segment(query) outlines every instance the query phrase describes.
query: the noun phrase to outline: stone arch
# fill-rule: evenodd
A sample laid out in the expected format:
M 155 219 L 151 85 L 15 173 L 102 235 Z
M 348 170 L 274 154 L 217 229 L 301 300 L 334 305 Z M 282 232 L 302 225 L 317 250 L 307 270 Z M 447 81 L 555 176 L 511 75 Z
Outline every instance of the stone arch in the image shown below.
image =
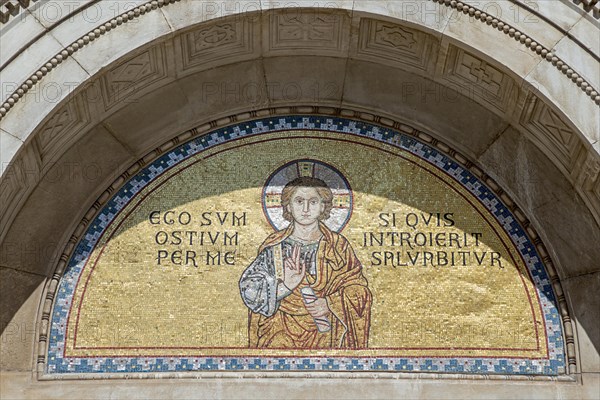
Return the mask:
M 36 101 L 33 90 L 23 94 L 3 116 L 3 146 L 2 159 L 18 168 L 3 170 L 3 224 L 2 238 L 6 256 L 3 265 L 38 275 L 30 289 L 52 274 L 59 254 L 86 209 L 119 173 L 159 145 L 195 125 L 218 124 L 237 113 L 277 107 L 319 106 L 334 110 L 351 109 L 367 120 L 379 117 L 409 123 L 448 142 L 474 160 L 505 188 L 533 221 L 547 243 L 561 243 L 562 249 L 550 249 L 562 279 L 597 273 L 594 243 L 598 236 L 598 170 L 596 105 L 588 92 L 564 78 L 561 60 L 545 59 L 504 32 L 475 18 L 469 23 L 453 4 L 448 6 L 452 14 L 437 13 L 446 25 L 391 8 L 342 4 L 337 11 L 316 10 L 333 27 L 331 39 L 317 45 L 309 40 L 270 42 L 264 32 L 278 16 L 290 14 L 284 10 L 235 15 L 212 21 L 213 16 L 194 8 L 194 2 L 158 3 L 155 11 L 151 4 L 127 14 L 128 24 L 82 42 L 87 45 L 54 67 L 51 56 L 46 58 L 52 66 L 38 85 L 59 83 L 67 88 L 73 78 L 80 85 L 54 105 Z M 251 48 L 248 41 L 231 41 L 219 52 L 204 48 L 195 55 L 189 46 L 187 56 L 182 55 L 185 41 L 220 24 L 231 24 L 262 44 Z M 34 235 L 36 259 L 32 262 L 18 245 L 31 234 L 17 228 L 46 214 L 36 210 L 42 204 L 56 211 L 55 221 L 48 219 Z M 480 77 L 470 82 L 464 64 L 490 74 L 503 89 L 494 96 L 487 92 Z M 561 171 L 553 180 L 551 192 L 558 200 L 549 206 L 544 206 L 541 178 L 546 170 Z M 94 149 L 105 147 L 112 157 L 90 165 L 77 176 L 69 176 L 69 169 L 96 156 Z M 139 80 L 124 84 L 117 78 L 134 64 L 150 65 Z M 294 73 L 317 65 L 323 76 L 319 81 L 300 81 Z M 550 217 L 567 222 L 571 210 L 576 210 L 581 225 L 564 233 L 558 222 L 546 220 Z M 107 38 L 120 32 L 136 34 L 116 53 Z M 506 56 L 494 54 L 489 42 L 492 38 L 507 47 Z M 525 174 L 513 170 L 505 161 L 515 152 Z M 530 35 L 551 50 L 559 39 L 541 37 L 534 32 Z M 386 29 L 400 38 L 380 42 L 374 33 Z M 452 15 L 461 17 L 457 26 L 468 29 L 462 33 L 447 26 Z M 222 77 L 234 73 L 242 77 L 232 89 Z M 377 80 L 389 73 L 397 77 L 393 88 Z M 196 26 L 187 26 L 190 12 L 206 21 Z M 428 64 L 428 56 L 437 50 L 444 62 Z M 150 34 L 130 23 L 137 20 L 155 30 Z M 77 39 L 90 29 L 81 23 L 73 34 Z M 418 51 L 403 50 L 409 40 L 419 43 Z M 564 245 L 566 238 L 573 235 L 581 240 L 576 245 Z M 522 58 L 509 56 L 511 51 L 526 51 Z M 77 42 L 66 35 L 59 42 L 66 44 Z M 463 117 L 458 123 L 450 120 L 449 113 Z M 12 74 L 11 65 L 18 65 L 18 56 L 4 71 Z M 398 92 L 404 90 L 404 101 L 396 102 Z M 65 201 L 78 211 L 64 210 Z M 177 59 L 180 65 L 169 65 L 168 59 Z M 436 11 L 447 6 L 431 3 Z M 315 100 L 314 83 L 321 92 Z M 336 72 L 345 67 L 343 78 Z M 452 110 L 441 116 L 439 109 Z M 259 29 L 247 21 L 258 21 Z M 563 82 L 559 88 L 549 82 Z M 397 62 L 403 56 L 410 61 Z M 569 102 L 561 93 L 569 93 Z M 56 231 L 64 235 L 57 240 Z

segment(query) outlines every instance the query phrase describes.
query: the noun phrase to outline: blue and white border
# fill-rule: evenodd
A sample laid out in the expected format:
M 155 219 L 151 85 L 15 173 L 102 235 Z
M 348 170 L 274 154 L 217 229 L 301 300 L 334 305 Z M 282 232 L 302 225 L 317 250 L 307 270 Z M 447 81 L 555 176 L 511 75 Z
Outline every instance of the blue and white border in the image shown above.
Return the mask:
M 560 316 L 550 280 L 537 250 L 515 217 L 494 192 L 481 182 L 475 175 L 452 159 L 429 145 L 396 130 L 345 118 L 307 115 L 263 118 L 217 129 L 174 148 L 147 165 L 120 188 L 88 225 L 86 232 L 78 243 L 66 267 L 55 297 L 54 307 L 51 314 L 45 374 L 128 373 L 207 371 L 397 371 L 474 374 L 532 375 L 556 376 L 566 374 L 565 349 Z M 314 130 L 335 132 L 369 138 L 400 148 L 424 160 L 449 174 L 480 201 L 505 229 L 524 259 L 539 297 L 545 321 L 549 353 L 549 359 L 487 358 L 428 358 L 412 357 L 396 358 L 378 357 L 368 358 L 336 357 L 274 358 L 260 357 L 115 357 L 63 358 L 67 320 L 74 291 L 83 267 L 107 227 L 136 195 L 156 178 L 181 162 L 205 150 L 240 138 L 286 130 Z

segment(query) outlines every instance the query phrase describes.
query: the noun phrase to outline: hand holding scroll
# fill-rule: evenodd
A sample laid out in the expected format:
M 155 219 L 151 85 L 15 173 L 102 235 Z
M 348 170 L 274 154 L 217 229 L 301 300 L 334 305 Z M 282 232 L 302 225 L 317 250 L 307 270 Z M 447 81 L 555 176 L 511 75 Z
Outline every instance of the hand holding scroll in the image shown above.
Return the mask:
M 305 303 L 306 308 L 313 318 L 317 319 L 318 318 L 327 317 L 330 312 L 327 302 L 325 298 L 318 298 L 311 303 Z

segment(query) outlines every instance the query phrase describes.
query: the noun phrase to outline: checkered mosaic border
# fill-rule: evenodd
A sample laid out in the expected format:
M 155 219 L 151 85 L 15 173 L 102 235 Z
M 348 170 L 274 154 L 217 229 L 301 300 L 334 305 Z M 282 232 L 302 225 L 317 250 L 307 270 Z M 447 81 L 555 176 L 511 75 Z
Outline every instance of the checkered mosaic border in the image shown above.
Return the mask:
M 57 293 L 52 313 L 45 374 L 121 373 L 207 371 L 397 371 L 473 374 L 538 375 L 556 376 L 566 374 L 565 349 L 559 312 L 550 280 L 535 246 L 512 213 L 494 193 L 467 169 L 431 146 L 396 130 L 345 118 L 298 115 L 294 116 L 264 118 L 217 129 L 210 133 L 194 139 L 167 152 L 149 164 L 123 185 L 96 216 L 79 242 L 66 268 Z M 545 322 L 549 353 L 549 359 L 491 358 L 467 358 L 375 357 L 371 358 L 329 357 L 258 358 L 254 357 L 103 357 L 74 358 L 64 357 L 65 334 L 72 297 L 83 267 L 107 227 L 134 197 L 157 177 L 181 162 L 203 151 L 239 138 L 287 130 L 313 130 L 334 132 L 370 138 L 406 151 L 446 172 L 477 198 L 501 224 L 524 259 L 540 300 Z

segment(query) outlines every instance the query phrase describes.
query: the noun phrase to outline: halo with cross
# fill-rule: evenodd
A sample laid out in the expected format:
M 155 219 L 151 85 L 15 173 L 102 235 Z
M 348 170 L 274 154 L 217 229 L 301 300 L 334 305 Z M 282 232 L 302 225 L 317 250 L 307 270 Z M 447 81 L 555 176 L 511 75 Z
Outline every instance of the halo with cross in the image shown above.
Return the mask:
M 283 218 L 283 208 L 281 204 L 281 196 L 283 189 L 287 183 L 299 177 L 313 177 L 324 181 L 333 193 L 333 206 L 329 219 L 322 221 L 331 231 L 341 232 L 350 219 L 353 207 L 353 196 L 349 183 L 339 170 L 325 162 L 309 159 L 299 159 L 287 163 L 276 170 L 269 176 L 264 186 L 262 196 L 262 205 L 263 211 L 270 225 L 277 231 L 287 228 L 290 222 Z

